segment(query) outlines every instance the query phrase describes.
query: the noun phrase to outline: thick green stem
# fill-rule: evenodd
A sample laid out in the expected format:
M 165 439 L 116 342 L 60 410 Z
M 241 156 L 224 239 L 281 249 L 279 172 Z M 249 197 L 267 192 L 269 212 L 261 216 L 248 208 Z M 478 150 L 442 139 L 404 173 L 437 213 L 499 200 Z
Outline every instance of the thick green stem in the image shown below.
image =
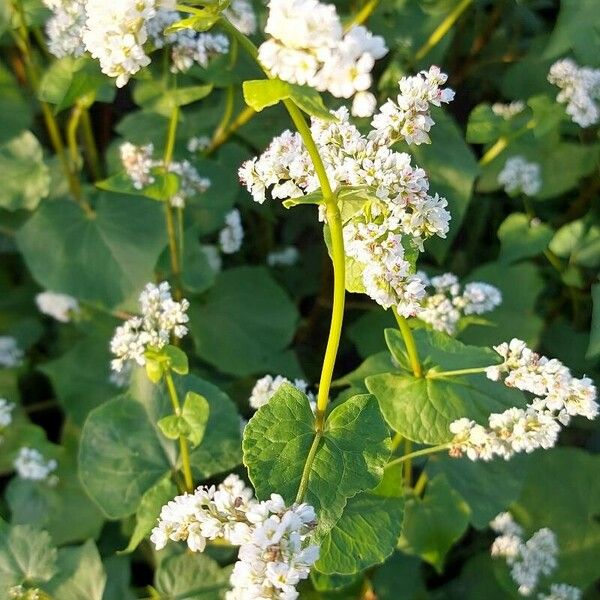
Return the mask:
M 429 37 L 423 46 L 415 53 L 415 61 L 419 61 L 425 57 L 444 37 L 456 22 L 462 14 L 474 0 L 462 0 L 455 8 L 442 22 Z
M 404 341 L 407 351 L 409 359 L 414 376 L 419 378 L 423 376 L 422 366 L 419 358 L 416 344 L 410 327 L 406 318 L 398 313 L 395 307 L 392 310 L 395 317 Z
M 302 474 L 295 502 L 299 504 L 302 502 L 306 493 L 310 476 L 312 465 L 322 438 L 322 432 L 318 431 L 314 438 L 305 463 Z
M 364 23 L 370 16 L 379 4 L 379 0 L 368 0 L 354 16 L 351 20 L 346 23 L 344 27 L 344 31 L 346 32 L 356 26 Z
M 180 436 L 179 439 L 180 453 L 182 464 L 182 471 L 184 478 L 186 490 L 190 493 L 193 489 L 193 479 L 191 467 L 189 449 L 187 440 L 184 436 Z M 178 396 L 170 370 L 166 369 L 164 373 L 164 378 L 175 415 L 180 415 L 181 408 Z
M 451 444 L 443 444 L 436 446 L 430 447 L 407 454 L 404 455 L 388 462 L 385 468 L 388 468 L 397 464 L 400 464 L 406 461 L 409 461 L 415 458 L 441 452 L 450 449 Z
M 441 371 L 429 370 L 426 375 L 426 378 L 431 379 L 454 377 L 465 375 L 476 374 L 484 373 L 488 367 L 478 367 L 474 368 L 469 368 L 454 370 L 445 371 Z

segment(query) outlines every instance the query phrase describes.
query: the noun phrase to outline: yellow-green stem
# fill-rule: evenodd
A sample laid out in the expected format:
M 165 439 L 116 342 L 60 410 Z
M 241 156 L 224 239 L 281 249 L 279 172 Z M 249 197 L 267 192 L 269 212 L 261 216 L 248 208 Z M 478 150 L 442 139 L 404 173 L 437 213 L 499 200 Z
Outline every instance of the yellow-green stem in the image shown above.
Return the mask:
M 221 120 L 215 130 L 210 145 L 212 147 L 217 139 L 221 139 L 225 134 L 228 128 L 231 117 L 233 113 L 234 105 L 234 86 L 230 86 L 225 89 L 225 109 Z
M 189 449 L 187 440 L 184 436 L 180 436 L 179 439 L 180 452 L 182 465 L 182 471 L 184 478 L 186 490 L 189 492 L 193 490 L 193 479 L 190 460 Z M 164 373 L 164 378 L 175 415 L 180 415 L 181 408 L 177 392 L 170 370 L 166 369 Z
M 310 476 L 311 468 L 323 435 L 321 431 L 318 431 L 314 438 L 307 457 L 303 470 L 295 502 L 299 504 L 302 502 L 306 493 Z
M 80 165 L 81 160 L 77 138 L 77 133 L 82 115 L 83 108 L 81 104 L 76 103 L 73 108 L 67 124 L 66 132 L 66 136 L 70 159 L 71 164 L 71 168 L 77 171 Z
M 409 457 L 404 463 L 403 474 L 404 483 L 407 488 L 410 488 L 412 485 L 412 461 Z M 412 449 L 412 441 L 407 439 L 406 438 L 404 445 L 405 456 L 410 456 Z
M 403 462 L 412 460 L 412 459 L 440 452 L 450 449 L 451 444 L 443 444 L 436 446 L 430 447 L 407 454 L 392 460 L 388 462 L 385 468 L 388 468 L 397 464 L 402 464 Z
M 429 370 L 426 375 L 426 378 L 431 379 L 437 379 L 441 378 L 454 377 L 464 375 L 477 374 L 484 373 L 488 367 L 478 367 L 474 368 L 466 368 L 462 369 L 445 371 L 441 371 Z
M 257 113 L 250 106 L 245 106 L 225 130 L 217 136 L 216 132 L 209 146 L 206 150 L 206 154 L 209 155 L 215 151 L 222 145 L 240 128 L 253 118 Z
M 102 177 L 102 171 L 100 159 L 93 131 L 89 111 L 88 109 L 83 109 L 81 117 L 81 127 L 87 160 L 88 165 L 93 181 L 99 181 Z
M 462 0 L 434 31 L 429 37 L 423 46 L 415 53 L 415 61 L 419 61 L 425 57 L 444 37 L 453 26 L 462 14 L 474 0 Z
M 365 22 L 370 16 L 379 4 L 379 0 L 368 0 L 360 9 L 349 22 L 346 23 L 344 27 L 344 31 L 347 32 L 355 26 L 359 25 Z
M 417 347 L 409 324 L 408 323 L 407 319 L 398 313 L 394 306 L 392 310 L 395 317 L 405 344 L 412 371 L 415 377 L 423 377 L 422 366 L 418 354 Z
M 421 496 L 428 481 L 428 477 L 426 472 L 422 471 L 414 487 L 414 492 L 417 496 Z
M 393 453 L 399 446 L 403 439 L 403 435 L 397 432 L 396 432 L 393 437 L 391 443 L 391 449 Z

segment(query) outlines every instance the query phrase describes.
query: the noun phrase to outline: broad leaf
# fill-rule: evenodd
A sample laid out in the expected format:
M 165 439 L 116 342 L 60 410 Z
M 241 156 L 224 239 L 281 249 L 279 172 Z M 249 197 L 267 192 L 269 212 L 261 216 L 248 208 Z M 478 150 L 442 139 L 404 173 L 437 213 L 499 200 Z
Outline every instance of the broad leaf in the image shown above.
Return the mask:
M 373 580 L 374 589 L 378 600 L 416 600 L 426 597 L 425 585 L 421 568 L 422 562 L 416 557 L 397 552 L 376 571 Z
M 326 529 L 337 521 L 348 498 L 359 492 L 376 487 L 383 474 L 383 468 L 389 456 L 390 441 L 389 434 L 374 398 L 369 395 L 360 395 L 349 399 L 332 410 L 328 417 L 310 469 L 305 500 L 316 508 L 321 528 Z M 244 461 L 258 496 L 263 499 L 273 492 L 281 494 L 288 503 L 293 502 L 297 494 L 303 471 L 315 434 L 314 416 L 306 396 L 291 385 L 282 385 L 266 406 L 260 408 L 246 426 L 243 439 Z
M 144 284 L 153 279 L 153 270 L 159 255 L 167 241 L 161 207 L 146 200 L 102 195 L 96 204 L 94 217 L 89 217 L 72 201 L 55 201 L 43 204 L 18 232 L 17 243 L 27 265 L 36 281 L 44 288 L 72 295 L 83 300 L 98 301 L 110 306 L 114 306 L 142 288 Z
M 147 197 L 148 198 L 159 201 L 167 201 L 176 194 L 179 188 L 179 179 L 177 175 L 173 173 L 166 173 L 162 168 L 153 168 L 151 171 L 154 182 L 138 190 L 134 185 L 132 179 L 128 176 L 126 172 L 121 172 L 105 180 L 96 183 L 97 187 L 104 190 L 117 193 Z
M 446 478 L 442 475 L 438 475 L 428 485 L 423 499 L 415 497 L 406 500 L 405 511 L 405 516 L 399 548 L 405 552 L 419 556 L 441 573 L 447 553 L 450 549 L 462 536 L 468 528 L 470 511 L 469 507 L 459 494 L 451 488 Z
M 0 124 L 0 143 L 5 143 L 30 127 L 32 119 L 32 112 L 29 104 L 23 95 L 13 75 L 2 65 L 0 65 L 0 114 L 5 115 L 10 115 L 10 118 L 3 118 Z
M 20 209 L 33 210 L 49 192 L 50 176 L 48 167 L 44 164 L 42 147 L 35 136 L 30 131 L 25 131 L 19 136 L 0 146 L 0 171 L 3 177 L 0 189 L 0 207 L 12 211 Z
M 339 520 L 320 540 L 320 556 L 315 568 L 326 574 L 353 574 L 383 562 L 394 550 L 401 532 L 404 504 L 403 499 L 378 496 L 371 493 L 361 493 L 349 499 Z
M 501 242 L 500 261 L 504 263 L 511 263 L 521 259 L 536 256 L 546 250 L 554 234 L 553 230 L 546 224 L 534 221 L 522 213 L 513 213 L 505 219 L 498 230 L 498 236 Z
M 554 236 L 550 244 L 550 249 L 559 257 L 568 259 L 570 263 L 589 268 L 597 268 L 600 264 L 600 226 L 594 216 L 588 214 L 588 217 L 576 220 L 569 223 L 560 228 Z

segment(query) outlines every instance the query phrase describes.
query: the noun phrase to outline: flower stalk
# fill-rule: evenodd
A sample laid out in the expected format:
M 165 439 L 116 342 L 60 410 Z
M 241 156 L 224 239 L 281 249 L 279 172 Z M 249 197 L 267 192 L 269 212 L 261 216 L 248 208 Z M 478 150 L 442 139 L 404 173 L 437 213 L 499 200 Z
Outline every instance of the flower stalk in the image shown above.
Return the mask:
M 394 306 L 392 309 L 405 344 L 413 373 L 415 377 L 419 378 L 423 376 L 423 372 L 417 349 L 416 343 L 409 324 L 408 323 L 407 319 L 398 313 Z

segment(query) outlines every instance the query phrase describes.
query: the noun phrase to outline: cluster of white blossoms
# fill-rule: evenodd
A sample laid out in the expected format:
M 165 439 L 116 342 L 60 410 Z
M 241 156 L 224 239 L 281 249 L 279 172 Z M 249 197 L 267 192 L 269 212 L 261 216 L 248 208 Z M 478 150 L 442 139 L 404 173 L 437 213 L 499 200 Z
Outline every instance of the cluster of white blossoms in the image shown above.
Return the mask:
M 246 35 L 251 35 L 255 33 L 257 29 L 257 21 L 255 13 L 251 3 L 249 0 L 233 0 L 222 14 L 229 20 L 234 27 Z
M 181 338 L 185 336 L 188 330 L 186 324 L 190 320 L 186 312 L 189 307 L 189 302 L 184 299 L 178 302 L 173 300 L 168 282 L 162 282 L 158 286 L 151 283 L 147 284 L 139 298 L 141 316 L 134 316 L 117 328 L 110 344 L 111 352 L 117 357 L 111 361 L 111 366 L 114 371 L 119 372 L 123 369 L 124 365 L 131 361 L 143 367 L 146 363 L 145 350 L 159 350 L 169 343 L 172 335 L 176 338 Z
M 555 534 L 549 528 L 543 528 L 534 533 L 526 542 L 523 538 L 523 529 L 514 520 L 510 512 L 499 513 L 491 522 L 490 526 L 498 535 L 492 544 L 491 551 L 491 556 L 504 558 L 510 568 L 512 578 L 517 585 L 519 593 L 524 596 L 530 596 L 538 586 L 540 577 L 549 575 L 557 568 L 557 556 L 559 550 Z M 580 589 L 564 584 L 553 584 L 550 589 L 550 594 L 538 594 L 538 600 L 579 600 L 581 593 Z
M 517 100 L 511 102 L 507 104 L 503 103 L 494 103 L 491 107 L 492 111 L 495 115 L 499 116 L 505 120 L 509 120 L 515 116 L 521 113 L 525 108 L 525 104 L 522 100 Z
M 37 449 L 26 447 L 22 447 L 14 460 L 13 465 L 19 477 L 23 479 L 35 481 L 44 481 L 52 485 L 57 482 L 57 477 L 51 474 L 56 470 L 58 465 L 56 460 L 51 459 L 46 460 L 42 454 Z
M 596 124 L 600 119 L 600 69 L 579 66 L 572 59 L 563 59 L 554 63 L 550 69 L 548 76 L 548 81 L 562 89 L 557 96 L 557 101 L 566 105 L 566 111 L 573 121 L 582 127 L 586 127 Z
M 0 366 L 9 368 L 16 367 L 22 364 L 24 356 L 23 350 L 19 347 L 16 338 L 9 336 L 0 336 Z
M 486 369 L 486 376 L 493 381 L 502 381 L 506 386 L 531 393 L 536 396 L 526 408 L 511 408 L 502 413 L 490 415 L 487 428 L 466 418 L 454 421 L 449 427 L 454 436 L 451 454 L 458 457 L 464 453 L 472 460 L 491 460 L 495 455 L 509 460 L 515 453 L 524 452 L 529 453 L 539 448 L 547 449 L 555 445 L 562 426 L 568 425 L 572 417 L 580 415 L 592 421 L 598 414 L 597 391 L 590 378 L 579 379 L 572 376 L 568 368 L 556 359 L 549 359 L 534 352 L 522 340 L 514 339 L 493 348 L 503 359 L 503 364 L 491 366 Z
M 267 375 L 257 380 L 252 390 L 249 400 L 250 406 L 256 410 L 267 404 L 279 388 L 284 384 L 288 384 L 293 386 L 300 391 L 306 394 L 312 405 L 314 402 L 314 395 L 308 391 L 309 383 L 302 379 L 296 379 L 292 382 L 284 376 L 278 375 L 274 377 L 270 375 Z
M 506 192 L 511 195 L 522 193 L 529 196 L 532 196 L 538 193 L 542 185 L 541 168 L 538 163 L 528 161 L 522 156 L 518 155 L 508 158 L 498 177 L 498 183 L 503 186 Z
M 390 150 L 391 137 L 375 130 L 365 136 L 350 122 L 347 109 L 343 107 L 333 113 L 335 122 L 312 118 L 311 133 L 316 143 L 330 182 L 335 189 L 341 186 L 368 187 L 372 195 L 361 210 L 343 226 L 346 254 L 362 266 L 362 279 L 365 292 L 386 309 L 394 306 L 404 317 L 415 314 L 425 293 L 423 282 L 413 274 L 413 268 L 406 255 L 406 250 L 423 251 L 423 241 L 432 236 L 445 237 L 448 231 L 450 216 L 445 198 L 429 194 L 429 184 L 425 171 L 411 165 L 410 154 Z M 273 198 L 287 199 L 302 196 L 319 189 L 319 182 L 312 163 L 299 134 L 286 131 L 276 138 L 261 156 L 245 162 L 239 170 L 240 179 L 258 203 L 265 202 L 267 189 Z
M 188 141 L 186 145 L 188 151 L 192 154 L 202 152 L 210 146 L 211 140 L 210 136 L 192 136 Z
M 71 296 L 64 294 L 47 291 L 36 295 L 35 301 L 41 313 L 48 315 L 61 322 L 66 323 L 70 321 L 73 314 L 79 312 L 79 305 L 77 300 Z
M 307 578 L 311 567 L 318 558 L 319 547 L 311 542 L 311 534 L 316 526 L 316 516 L 313 508 L 304 503 L 287 508 L 281 496 L 273 493 L 268 501 L 258 502 L 251 491 L 238 476 L 231 474 L 217 487 L 199 487 L 191 494 L 179 495 L 162 508 L 157 526 L 153 529 L 150 538 L 157 550 L 164 548 L 169 541 L 185 541 L 192 552 L 202 552 L 208 540 L 221 539 L 232 545 L 240 546 L 239 555 L 230 579 L 233 589 L 226 594 L 227 600 L 273 599 L 292 600 L 298 597 L 296 586 L 300 580 Z
M 419 145 L 430 142 L 429 131 L 435 123 L 430 114 L 430 105 L 438 106 L 453 101 L 455 94 L 451 88 L 440 87 L 447 82 L 447 75 L 436 66 L 431 66 L 428 71 L 423 71 L 412 77 L 403 77 L 399 83 L 400 92 L 395 101 L 390 99 L 381 106 L 380 110 L 373 118 L 372 124 L 373 130 L 370 134 L 370 138 L 377 140 L 380 144 L 390 145 L 397 141 L 402 140 L 409 144 Z
M 15 404 L 10 402 L 4 398 L 0 398 L 0 444 L 2 440 L 2 431 L 8 427 L 9 427 L 12 422 L 12 412 L 15 408 Z
M 46 24 L 46 32 L 48 39 L 48 50 L 55 56 L 59 58 L 67 56 L 79 56 L 86 52 L 82 37 L 86 22 L 86 15 L 85 8 L 86 0 L 43 0 L 45 6 L 51 10 L 53 14 Z
M 372 83 L 371 73 L 376 60 L 384 56 L 388 50 L 382 37 L 372 35 L 364 26 L 355 26 L 345 33 L 339 16 L 334 5 L 321 3 L 317 0 L 270 0 L 269 5 L 269 15 L 264 31 L 272 37 L 259 46 L 258 56 L 261 63 L 272 75 L 291 83 L 311 86 L 320 91 L 327 91 L 337 98 L 349 98 L 354 96 L 353 115 L 366 117 L 371 116 L 376 108 L 376 98 L 368 91 Z
M 425 273 L 419 271 L 417 275 L 422 281 L 427 293 L 416 316 L 430 325 L 433 329 L 453 335 L 457 332 L 460 319 L 464 316 L 473 315 L 480 315 L 491 311 L 501 304 L 502 298 L 500 290 L 490 284 L 479 282 L 471 282 L 462 287 L 456 275 L 449 273 L 429 278 Z
M 279 266 L 293 266 L 298 262 L 300 255 L 298 249 L 293 246 L 288 246 L 283 248 L 269 252 L 266 259 L 267 264 L 272 267 Z
M 154 149 L 153 144 L 137 146 L 129 142 L 123 142 L 120 147 L 120 156 L 123 167 L 136 190 L 142 190 L 156 181 L 152 169 L 165 169 L 165 161 L 153 159 Z M 171 161 L 167 167 L 167 171 L 178 176 L 179 180 L 179 190 L 168 200 L 173 207 L 184 208 L 188 200 L 198 194 L 204 193 L 210 187 L 211 183 L 209 179 L 201 176 L 193 165 L 187 160 Z
M 214 273 L 220 272 L 222 267 L 222 260 L 221 255 L 219 249 L 216 245 L 210 244 L 202 244 L 200 248 L 206 259 L 209 266 Z
M 238 209 L 232 209 L 225 217 L 225 226 L 219 233 L 219 244 L 221 251 L 225 254 L 232 254 L 237 252 L 241 247 L 244 236 L 244 232 L 241 220 L 241 215 Z

